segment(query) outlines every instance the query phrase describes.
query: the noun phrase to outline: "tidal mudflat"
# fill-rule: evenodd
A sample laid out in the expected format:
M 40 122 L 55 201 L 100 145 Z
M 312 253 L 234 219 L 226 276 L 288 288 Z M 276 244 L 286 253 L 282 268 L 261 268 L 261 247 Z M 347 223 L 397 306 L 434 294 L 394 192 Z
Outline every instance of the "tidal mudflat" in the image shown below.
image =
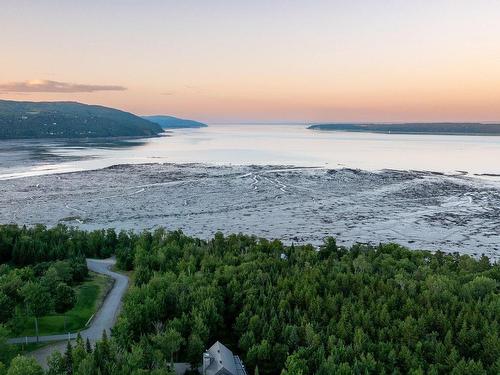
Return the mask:
M 90 229 L 109 227 L 138 230 L 163 226 L 171 230 L 180 229 L 191 235 L 207 238 L 217 231 L 228 233 L 241 232 L 269 238 L 277 238 L 289 243 L 320 243 L 325 236 L 336 236 L 344 245 L 356 242 L 396 242 L 412 248 L 487 255 L 498 259 L 500 255 L 500 184 L 460 175 L 448 175 L 428 172 L 385 170 L 374 172 L 351 169 L 304 168 L 283 166 L 210 166 L 198 164 L 143 164 L 139 165 L 122 165 L 91 171 L 29 177 L 3 181 L 0 185 L 0 222 L 55 225 L 59 223 Z

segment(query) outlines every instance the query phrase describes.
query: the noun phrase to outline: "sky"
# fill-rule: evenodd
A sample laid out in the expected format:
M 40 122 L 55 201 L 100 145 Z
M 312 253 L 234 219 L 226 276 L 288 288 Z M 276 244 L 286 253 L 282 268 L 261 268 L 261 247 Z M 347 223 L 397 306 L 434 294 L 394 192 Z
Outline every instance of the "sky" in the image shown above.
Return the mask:
M 138 114 L 166 114 L 210 122 L 297 121 L 301 122 L 346 121 L 500 121 L 500 1 L 474 0 L 393 1 L 389 0 L 301 0 L 84 0 L 0 0 L 0 99 L 39 101 L 71 100 L 114 107 Z

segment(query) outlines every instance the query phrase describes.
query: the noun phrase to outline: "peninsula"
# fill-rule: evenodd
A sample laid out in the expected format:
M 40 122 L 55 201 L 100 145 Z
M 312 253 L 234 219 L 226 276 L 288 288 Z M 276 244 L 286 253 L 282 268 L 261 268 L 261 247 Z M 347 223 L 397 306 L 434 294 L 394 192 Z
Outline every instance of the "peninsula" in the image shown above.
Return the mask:
M 169 129 L 190 128 L 200 128 L 207 127 L 207 125 L 201 122 L 164 115 L 153 115 L 149 116 L 141 116 L 143 118 L 159 125 L 164 129 Z
M 472 123 L 474 122 L 464 123 L 441 122 L 439 123 L 339 123 L 315 124 L 308 127 L 309 129 L 325 131 L 360 132 L 395 134 L 437 134 L 446 135 L 500 135 L 500 123 Z

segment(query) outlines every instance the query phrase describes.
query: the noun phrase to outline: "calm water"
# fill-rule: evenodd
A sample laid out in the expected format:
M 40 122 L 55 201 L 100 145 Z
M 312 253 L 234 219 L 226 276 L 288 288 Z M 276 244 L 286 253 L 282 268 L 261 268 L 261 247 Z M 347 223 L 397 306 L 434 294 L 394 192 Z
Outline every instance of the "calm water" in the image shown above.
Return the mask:
M 289 165 L 337 168 L 347 167 L 374 170 L 386 169 L 423 170 L 450 173 L 465 171 L 471 174 L 500 174 L 500 137 L 482 136 L 407 135 L 312 131 L 301 125 L 212 125 L 208 128 L 175 130 L 169 136 L 143 140 L 113 142 L 83 141 L 0 141 L 0 179 L 103 168 L 117 164 L 166 162 L 181 163 Z

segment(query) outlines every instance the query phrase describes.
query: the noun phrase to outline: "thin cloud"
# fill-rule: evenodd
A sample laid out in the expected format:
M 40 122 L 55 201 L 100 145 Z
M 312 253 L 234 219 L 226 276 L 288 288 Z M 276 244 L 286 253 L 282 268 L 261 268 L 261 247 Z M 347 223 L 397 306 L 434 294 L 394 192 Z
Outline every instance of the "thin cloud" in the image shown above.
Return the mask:
M 164 93 L 160 93 L 160 95 L 165 96 L 170 96 L 175 95 L 175 92 L 162 92 Z
M 30 81 L 5 83 L 0 85 L 0 92 L 32 93 L 37 92 L 68 93 L 88 93 L 100 91 L 123 91 L 128 89 L 126 87 L 115 85 L 95 85 L 71 83 L 48 80 L 32 80 Z

